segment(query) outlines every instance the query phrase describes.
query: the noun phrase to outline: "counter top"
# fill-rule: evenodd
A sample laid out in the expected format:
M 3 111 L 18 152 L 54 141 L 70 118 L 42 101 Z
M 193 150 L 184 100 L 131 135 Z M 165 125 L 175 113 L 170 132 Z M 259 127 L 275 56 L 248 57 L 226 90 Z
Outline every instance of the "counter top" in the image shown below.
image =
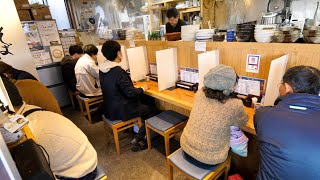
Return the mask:
M 151 81 L 147 81 L 149 82 L 138 82 L 134 85 L 137 87 L 141 87 L 142 83 L 146 83 L 149 85 L 150 89 L 146 91 L 145 90 L 145 94 L 155 98 L 169 103 L 177 106 L 191 111 L 193 105 L 195 93 L 194 92 L 178 88 L 172 90 L 168 90 L 158 91 L 158 86 L 157 82 Z M 253 121 L 254 111 L 252 108 L 249 108 L 245 107 L 245 112 L 249 115 L 249 119 L 247 123 L 242 129 L 243 130 L 247 132 L 252 134 L 256 134 Z

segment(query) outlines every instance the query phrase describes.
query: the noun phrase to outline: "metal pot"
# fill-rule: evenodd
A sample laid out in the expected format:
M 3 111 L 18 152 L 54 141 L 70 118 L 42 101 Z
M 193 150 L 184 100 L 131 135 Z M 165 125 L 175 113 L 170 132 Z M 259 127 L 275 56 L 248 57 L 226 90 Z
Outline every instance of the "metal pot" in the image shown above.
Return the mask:
M 267 13 L 262 17 L 261 22 L 261 24 L 267 24 L 265 25 L 272 24 L 281 24 L 282 22 L 282 16 L 280 14 L 276 13 Z

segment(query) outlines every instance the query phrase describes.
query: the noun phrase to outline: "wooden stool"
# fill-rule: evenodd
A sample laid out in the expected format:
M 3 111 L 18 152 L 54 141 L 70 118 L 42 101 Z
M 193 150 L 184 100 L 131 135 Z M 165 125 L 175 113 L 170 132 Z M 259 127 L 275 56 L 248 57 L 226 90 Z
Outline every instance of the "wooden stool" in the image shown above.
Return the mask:
M 70 90 L 69 88 L 68 90 L 69 98 L 70 98 L 72 105 L 73 109 L 77 108 L 75 106 L 74 98 L 76 98 L 77 100 L 77 95 L 79 95 L 79 93 L 80 92 L 76 91 L 75 92 Z
M 126 121 L 119 120 L 115 121 L 110 121 L 110 120 L 105 118 L 104 115 L 102 116 L 104 121 L 113 131 L 114 139 L 116 147 L 117 154 L 120 155 L 120 151 L 119 136 L 119 132 L 120 132 L 129 128 L 133 127 L 134 125 L 138 125 L 140 129 L 142 126 L 141 118 L 140 117 L 134 118 L 130 120 Z
M 174 111 L 168 110 L 170 111 L 165 111 L 153 117 L 152 117 L 145 121 L 146 132 L 148 147 L 149 151 L 151 148 L 151 142 L 150 129 L 151 129 L 164 137 L 165 145 L 165 150 L 166 156 L 170 155 L 170 139 L 174 136 L 176 132 L 184 128 L 187 122 L 188 117 L 178 113 Z
M 171 180 L 173 179 L 173 168 L 177 169 L 181 172 L 185 174 L 191 179 L 205 179 L 203 180 L 212 179 L 218 179 L 224 172 L 224 179 L 227 180 L 228 178 L 228 174 L 230 169 L 231 161 L 231 156 L 229 155 L 227 159 L 223 162 L 221 164 L 215 165 L 210 165 L 204 164 L 193 159 L 186 159 L 186 155 L 182 149 L 180 148 L 169 156 L 167 158 L 168 167 L 169 175 L 168 179 Z
M 81 97 L 79 94 L 76 96 L 80 107 L 80 109 L 83 115 L 86 116 L 87 113 L 88 119 L 90 124 L 92 124 L 91 115 L 90 106 L 104 102 L 103 101 L 103 96 L 91 97 L 93 98 Z M 85 113 L 83 108 L 83 104 L 85 105 L 86 113 Z

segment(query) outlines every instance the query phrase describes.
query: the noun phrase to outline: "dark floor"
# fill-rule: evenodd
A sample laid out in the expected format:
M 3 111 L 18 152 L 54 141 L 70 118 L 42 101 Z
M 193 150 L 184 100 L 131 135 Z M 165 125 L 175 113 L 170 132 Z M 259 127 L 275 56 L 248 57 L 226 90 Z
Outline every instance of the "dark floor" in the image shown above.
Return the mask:
M 116 153 L 115 145 L 113 139 L 112 131 L 107 126 L 106 130 L 102 121 L 93 124 L 89 124 L 87 120 L 81 114 L 78 110 L 74 110 L 70 107 L 62 109 L 65 116 L 74 122 L 87 136 L 89 140 L 96 150 L 97 151 L 99 164 L 104 170 L 109 180 L 126 179 L 134 180 L 135 179 L 144 180 L 142 179 L 151 180 L 161 180 L 167 179 L 168 176 L 166 159 L 164 155 L 159 152 L 155 147 L 150 150 L 146 150 L 139 152 L 131 152 L 131 146 L 130 142 L 132 139 L 133 135 L 129 133 L 122 133 L 120 137 L 121 153 L 120 157 Z M 174 170 L 174 179 L 187 179 L 184 175 Z M 158 143 L 160 148 L 164 145 Z

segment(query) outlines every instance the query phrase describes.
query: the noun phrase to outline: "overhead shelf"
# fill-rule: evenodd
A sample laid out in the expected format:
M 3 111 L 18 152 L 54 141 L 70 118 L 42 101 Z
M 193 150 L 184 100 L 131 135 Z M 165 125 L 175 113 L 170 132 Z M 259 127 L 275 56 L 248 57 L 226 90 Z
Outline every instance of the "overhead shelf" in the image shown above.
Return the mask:
M 184 0 L 165 0 L 165 1 L 153 3 L 150 4 L 153 5 L 158 5 L 166 3 L 175 2 L 179 2 Z
M 200 11 L 200 7 L 187 7 L 189 8 L 185 8 L 177 9 L 181 12 L 184 13 L 195 12 Z

